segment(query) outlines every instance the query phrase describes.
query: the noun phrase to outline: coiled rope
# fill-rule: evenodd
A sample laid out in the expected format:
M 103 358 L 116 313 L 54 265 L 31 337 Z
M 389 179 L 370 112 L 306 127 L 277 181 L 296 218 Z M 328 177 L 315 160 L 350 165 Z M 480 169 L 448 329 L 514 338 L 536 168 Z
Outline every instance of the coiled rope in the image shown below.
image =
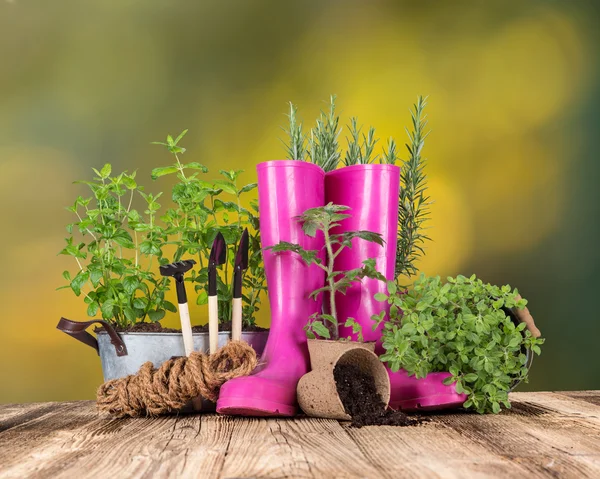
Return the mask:
M 117 417 L 154 416 L 179 410 L 191 400 L 199 396 L 216 402 L 221 385 L 230 379 L 250 374 L 257 364 L 256 352 L 245 341 L 231 341 L 212 355 L 192 351 L 189 357 L 178 357 L 165 361 L 159 368 L 155 368 L 151 362 L 144 363 L 136 374 L 106 382 L 100 386 L 97 392 L 97 406 L 100 411 L 109 413 Z

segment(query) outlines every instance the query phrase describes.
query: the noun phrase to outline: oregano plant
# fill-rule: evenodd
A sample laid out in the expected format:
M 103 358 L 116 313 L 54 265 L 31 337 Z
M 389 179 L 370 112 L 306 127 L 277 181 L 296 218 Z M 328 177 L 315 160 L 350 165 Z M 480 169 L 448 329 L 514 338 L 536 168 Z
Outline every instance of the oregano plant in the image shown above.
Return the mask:
M 383 346 L 385 353 L 379 358 L 388 364 L 392 371 L 405 370 L 411 375 L 422 378 L 433 372 L 450 372 L 452 376 L 443 381 L 445 385 L 455 384 L 456 392 L 469 395 L 463 406 L 484 413 L 488 412 L 499 413 L 502 407 L 510 408 L 508 393 L 515 381 L 528 381 L 527 354 L 540 354 L 544 339 L 533 337 L 524 322 L 515 324 L 509 313 L 510 308 L 523 309 L 527 303 L 516 290 L 507 285 L 501 287 L 485 284 L 474 275 L 469 278 L 463 276 L 449 277 L 445 283 L 438 277 L 427 277 L 422 275 L 409 290 L 398 291 L 394 282 L 388 282 L 388 294 L 378 293 L 374 299 L 390 303 L 390 316 L 383 329 Z M 373 316 L 376 321 L 384 320 L 379 316 Z
M 367 231 L 352 231 L 341 233 L 333 233 L 332 230 L 340 225 L 340 221 L 351 216 L 345 213 L 350 207 L 330 203 L 324 206 L 306 210 L 303 214 L 296 218 L 301 223 L 304 233 L 311 237 L 315 237 L 319 231 L 324 235 L 326 261 L 321 261 L 320 250 L 305 250 L 298 244 L 286 242 L 281 242 L 276 245 L 266 248 L 275 253 L 289 251 L 299 254 L 303 261 L 308 265 L 317 265 L 325 274 L 325 286 L 317 289 L 310 294 L 311 298 L 316 299 L 320 293 L 327 292 L 329 301 L 329 313 L 318 313 L 308 318 L 308 323 L 304 328 L 309 338 L 313 339 L 317 336 L 324 338 L 339 339 L 338 328 L 339 321 L 343 320 L 347 326 L 351 326 L 354 332 L 363 335 L 359 324 L 352 318 L 338 318 L 335 300 L 336 293 L 345 294 L 350 286 L 366 277 L 381 279 L 385 277 L 376 271 L 375 259 L 368 259 L 363 262 L 361 267 L 346 271 L 335 271 L 334 266 L 335 259 L 344 249 L 352 246 L 352 240 L 357 238 L 383 245 L 383 240 L 380 234 Z

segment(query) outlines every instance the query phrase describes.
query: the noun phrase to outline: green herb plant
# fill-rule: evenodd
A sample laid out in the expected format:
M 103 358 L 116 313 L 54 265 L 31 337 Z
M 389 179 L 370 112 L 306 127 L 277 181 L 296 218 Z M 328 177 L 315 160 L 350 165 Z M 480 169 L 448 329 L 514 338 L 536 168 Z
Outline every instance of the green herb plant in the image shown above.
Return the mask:
M 411 130 L 406 129 L 410 141 L 406 145 L 408 152 L 408 160 L 400 160 L 395 139 L 390 137 L 381 154 L 374 153 L 378 140 L 375 135 L 375 128 L 371 126 L 366 134 L 362 133 L 356 117 L 351 117 L 348 127 L 347 147 L 343 160 L 344 166 L 378 163 L 392 165 L 401 161 L 401 185 L 399 199 L 399 211 L 395 274 L 398 285 L 405 279 L 416 275 L 418 271 L 416 263 L 424 253 L 424 243 L 430 239 L 425 233 L 426 223 L 429 218 L 431 201 L 427 193 L 427 178 L 425 172 L 425 160 L 422 156 L 422 151 L 427 134 L 427 116 L 424 112 L 427 105 L 427 98 L 419 96 L 411 112 L 412 126 Z M 339 126 L 339 116 L 336 112 L 336 96 L 331 94 L 328 111 L 322 111 L 308 137 L 302 133 L 302 123 L 298 121 L 297 107 L 290 103 L 289 124 L 284 130 L 289 138 L 284 143 L 288 159 L 310 161 L 320 166 L 327 172 L 337 168 L 342 158 L 342 150 L 338 141 L 342 130 Z
M 358 119 L 355 117 L 351 117 L 348 128 L 351 137 L 347 139 L 348 145 L 344 162 L 345 166 L 375 163 L 379 157 L 378 155 L 373 156 L 375 145 L 378 141 L 375 137 L 375 127 L 370 127 L 367 135 L 362 134 L 362 142 L 361 139 L 361 134 L 362 126 L 358 127 Z
M 167 243 L 175 247 L 173 261 L 177 261 L 188 255 L 196 257 L 199 269 L 192 270 L 186 280 L 194 283 L 198 305 L 208 304 L 208 260 L 213 241 L 220 231 L 223 235 L 228 246 L 227 262 L 218 275 L 219 322 L 231 321 L 233 265 L 238 244 L 244 229 L 248 228 L 250 236 L 248 269 L 243 274 L 243 320 L 245 325 L 253 325 L 266 287 L 258 224 L 258 208 L 255 198 L 250 203 L 250 210 L 241 205 L 243 197 L 257 188 L 256 182 L 238 187 L 238 179 L 243 170 L 218 170 L 222 178 L 210 182 L 199 177 L 208 173 L 208 167 L 196 162 L 183 163 L 180 158 L 186 151 L 179 143 L 188 130 L 184 130 L 175 140 L 170 134 L 164 142 L 154 142 L 164 147 L 171 153 L 175 161 L 172 165 L 156 168 L 152 172 L 152 179 L 174 174 L 178 181 L 172 188 L 172 197 L 175 207 L 168 209 L 161 219 L 166 226 L 165 230 L 171 239 Z M 294 115 L 293 108 L 289 115 Z
M 424 142 L 429 133 L 425 131 L 427 127 L 427 116 L 423 113 L 427 103 L 427 98 L 419 97 L 411 112 L 412 122 L 412 130 L 407 132 L 410 142 L 406 145 L 409 155 L 408 160 L 404 161 L 401 168 L 401 186 L 399 198 L 399 207 L 398 230 L 395 272 L 398 284 L 402 276 L 410 278 L 417 273 L 416 261 L 424 254 L 423 244 L 430 239 L 424 232 L 425 224 L 429 218 L 431 201 L 427 193 L 427 178 L 424 171 L 425 161 L 422 157 Z M 384 155 L 388 164 L 396 161 L 396 146 L 392 138 Z
M 338 317 L 335 301 L 335 293 L 345 294 L 349 287 L 355 282 L 359 282 L 364 277 L 382 279 L 382 275 L 377 272 L 374 259 L 365 260 L 360 268 L 347 271 L 334 271 L 334 260 L 344 249 L 352 246 L 352 240 L 357 238 L 383 245 L 383 240 L 380 234 L 367 231 L 353 231 L 337 234 L 332 233 L 332 229 L 340 225 L 340 221 L 351 216 L 344 213 L 349 207 L 330 203 L 326 206 L 309 209 L 297 218 L 301 223 L 304 233 L 311 237 L 315 237 L 319 231 L 324 235 L 326 262 L 321 259 L 322 251 L 316 250 L 306 250 L 296 243 L 282 242 L 267 248 L 275 253 L 289 251 L 297 253 L 307 265 L 316 265 L 324 271 L 326 285 L 311 292 L 310 297 L 316 299 L 320 293 L 327 293 L 329 301 L 329 312 L 312 315 L 304 328 L 309 338 L 313 339 L 317 336 L 324 338 L 339 339 L 338 330 Z M 360 325 L 352 318 L 342 318 L 347 326 L 352 327 L 354 332 L 359 334 L 359 340 L 362 335 Z
M 420 379 L 433 372 L 450 372 L 452 376 L 443 381 L 447 385 L 455 383 L 457 393 L 464 393 L 469 396 L 463 406 L 484 413 L 488 412 L 499 413 L 502 407 L 510 408 L 508 393 L 515 381 L 527 381 L 528 370 L 526 351 L 540 355 L 540 346 L 545 341 L 540 338 L 534 338 L 523 323 L 515 325 L 507 312 L 507 308 L 524 308 L 528 301 L 519 298 L 518 291 L 507 285 L 501 287 L 484 284 L 477 276 L 449 278 L 445 284 L 437 277 L 427 277 L 422 275 L 408 291 L 398 291 L 394 282 L 388 282 L 388 295 L 381 293 L 375 295 L 376 300 L 390 303 L 390 317 L 383 328 L 383 346 L 385 353 L 379 358 L 388 364 L 392 371 L 403 369 Z M 381 322 L 385 318 L 381 315 L 371 318 Z
M 289 112 L 287 115 L 289 120 L 289 124 L 288 128 L 282 128 L 288 137 L 288 141 L 282 141 L 286 149 L 287 157 L 291 160 L 299 160 L 304 161 L 307 153 L 306 150 L 306 136 L 303 132 L 303 126 L 302 122 L 298 122 L 297 115 L 297 108 L 291 101 L 289 104 Z
M 336 95 L 330 95 L 329 108 L 327 112 L 321 111 L 319 118 L 316 121 L 315 127 L 311 129 L 308 141 L 308 156 L 312 162 L 318 165 L 326 172 L 336 169 L 341 157 L 338 139 L 342 130 L 339 126 L 339 116 L 336 112 Z
M 118 326 L 125 328 L 147 318 L 157 322 L 165 316 L 165 311 L 176 311 L 175 306 L 164 298 L 169 288 L 168 279 L 156 275 L 153 267 L 169 262 L 163 257 L 163 245 L 166 240 L 166 230 L 157 223 L 157 217 L 160 206 L 157 201 L 161 195 L 146 194 L 136 181 L 136 173 L 123 172 L 116 176 L 111 176 L 112 165 L 106 164 L 101 170 L 93 169 L 96 176 L 92 181 L 76 181 L 88 186 L 92 193 L 91 197 L 78 197 L 73 205 L 66 208 L 76 216 L 76 222 L 67 225 L 66 247 L 58 254 L 72 256 L 77 265 L 77 273 L 64 271 L 63 276 L 68 284 L 58 289 L 70 288 L 77 296 L 83 295 L 87 307 L 87 314 L 92 317 L 99 312 L 103 318 Z M 135 196 L 141 196 L 145 204 L 143 213 L 133 208 Z

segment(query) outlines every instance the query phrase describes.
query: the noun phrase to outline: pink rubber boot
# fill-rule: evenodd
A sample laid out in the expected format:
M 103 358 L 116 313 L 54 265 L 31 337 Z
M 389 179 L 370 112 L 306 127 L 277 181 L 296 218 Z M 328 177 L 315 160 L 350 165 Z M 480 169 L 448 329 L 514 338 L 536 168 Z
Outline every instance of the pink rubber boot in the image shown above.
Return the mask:
M 352 248 L 347 248 L 335 259 L 335 270 L 342 271 L 360 267 L 365 259 L 376 258 L 376 269 L 389 280 L 394 280 L 396 246 L 397 242 L 398 204 L 400 173 L 400 168 L 393 165 L 368 164 L 344 167 L 327 173 L 325 179 L 326 204 L 330 202 L 350 207 L 347 212 L 351 217 L 341 221 L 340 226 L 333 233 L 357 230 L 366 230 L 382 234 L 384 242 L 383 246 L 357 238 L 353 240 Z M 380 341 L 383 322 L 373 331 L 374 322 L 369 318 L 385 309 L 389 312 L 389 306 L 374 299 L 376 292 L 387 293 L 387 285 L 380 280 L 364 278 L 361 283 L 354 283 L 345 294 L 336 294 L 336 306 L 340 323 L 339 330 L 340 338 L 351 337 L 355 342 L 358 336 L 353 333 L 351 328 L 342 325 L 348 317 L 352 317 L 361 324 L 364 341 Z M 376 352 L 381 354 L 381 347 L 379 342 L 376 346 Z
M 294 416 L 297 411 L 296 388 L 299 378 L 308 372 L 310 364 L 304 327 L 310 315 L 321 310 L 321 302 L 309 298 L 309 293 L 324 285 L 324 272 L 315 265 L 308 267 L 296 253 L 288 252 L 275 254 L 270 251 L 263 251 L 271 314 L 271 323 L 269 337 L 259 365 L 252 375 L 231 380 L 222 385 L 217 405 L 217 412 L 222 414 L 252 416 Z M 324 171 L 314 164 L 298 161 L 280 160 L 261 163 L 257 167 L 261 242 L 263 248 L 285 241 L 299 244 L 306 250 L 322 250 L 324 245 L 322 233 L 315 238 L 307 237 L 295 217 L 300 215 L 307 209 L 324 205 Z
M 398 205 L 400 168 L 393 165 L 368 164 L 351 166 L 328 172 L 325 178 L 325 188 L 326 202 L 349 206 L 352 217 L 343 220 L 336 233 L 355 230 L 366 230 L 382 234 L 385 243 L 383 247 L 361 239 L 354 239 L 352 248 L 344 250 L 335 260 L 335 270 L 342 271 L 360 267 L 363 261 L 375 257 L 377 270 L 390 280 L 395 278 L 395 259 L 397 240 Z M 453 385 L 446 386 L 441 383 L 450 373 L 433 373 L 422 379 L 411 378 L 403 369 L 395 373 L 386 367 L 390 376 L 391 390 L 390 408 L 413 409 L 423 408 L 434 409 L 459 406 L 466 400 L 466 396 L 457 394 Z M 377 292 L 387 293 L 387 287 L 382 281 L 364 278 L 361 283 L 354 284 L 345 295 L 336 295 L 336 306 L 340 325 L 339 329 L 340 337 L 350 337 L 357 341 L 357 335 L 352 333 L 352 329 L 343 325 L 347 317 L 352 317 L 362 326 L 364 341 L 377 341 L 375 351 L 382 354 L 381 335 L 383 323 L 373 330 L 374 323 L 370 318 L 384 310 L 389 314 L 389 304 L 375 301 L 374 296 Z

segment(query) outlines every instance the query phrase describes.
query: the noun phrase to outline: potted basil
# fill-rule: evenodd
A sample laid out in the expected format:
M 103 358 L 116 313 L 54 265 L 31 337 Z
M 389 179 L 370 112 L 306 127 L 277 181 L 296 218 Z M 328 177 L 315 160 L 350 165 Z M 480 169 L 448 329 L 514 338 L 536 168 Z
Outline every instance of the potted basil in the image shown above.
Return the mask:
M 60 329 L 98 350 L 101 358 L 105 381 L 135 373 L 144 362 L 151 361 L 157 366 L 173 356 L 184 356 L 182 335 L 178 330 L 164 328 L 159 324 L 168 312 L 177 312 L 176 306 L 165 297 L 170 288 L 169 279 L 158 274 L 158 266 L 193 257 L 197 264 L 187 275 L 186 281 L 193 285 L 197 294 L 196 303 L 202 305 L 208 303 L 208 258 L 213 240 L 220 233 L 224 236 L 228 249 L 227 262 L 220 270 L 217 278 L 220 329 L 219 344 L 224 345 L 230 337 L 233 265 L 237 246 L 245 228 L 250 229 L 248 267 L 244 273 L 242 302 L 244 329 L 242 336 L 261 355 L 269 332 L 256 326 L 254 318 L 260 307 L 262 293 L 266 290 L 256 212 L 242 207 L 240 198 L 255 188 L 255 183 L 238 188 L 237 181 L 240 171 L 221 171 L 223 178 L 215 181 L 203 181 L 197 175 L 209 171 L 199 163 L 182 164 L 178 158 L 185 150 L 178 144 L 184 133 L 175 139 L 169 136 L 164 144 L 175 157 L 175 164 L 153 170 L 153 178 L 175 173 L 180 181 L 173 188 L 172 196 L 175 206 L 161 215 L 158 201 L 162 195 L 147 192 L 137 183 L 136 172 L 113 175 L 111 165 L 107 163 L 101 170 L 93 169 L 95 176 L 92 181 L 79 181 L 90 188 L 92 194 L 89 198 L 79 197 L 69 209 L 77 219 L 67 227 L 66 247 L 59 253 L 72 257 L 78 269 L 62 273 L 67 284 L 58 289 L 68 288 L 87 303 L 87 313 L 94 321 L 76 322 L 64 319 L 57 325 Z M 193 331 L 194 350 L 209 351 L 208 326 L 194 326 Z M 96 338 L 85 330 L 94 324 L 98 326 Z

